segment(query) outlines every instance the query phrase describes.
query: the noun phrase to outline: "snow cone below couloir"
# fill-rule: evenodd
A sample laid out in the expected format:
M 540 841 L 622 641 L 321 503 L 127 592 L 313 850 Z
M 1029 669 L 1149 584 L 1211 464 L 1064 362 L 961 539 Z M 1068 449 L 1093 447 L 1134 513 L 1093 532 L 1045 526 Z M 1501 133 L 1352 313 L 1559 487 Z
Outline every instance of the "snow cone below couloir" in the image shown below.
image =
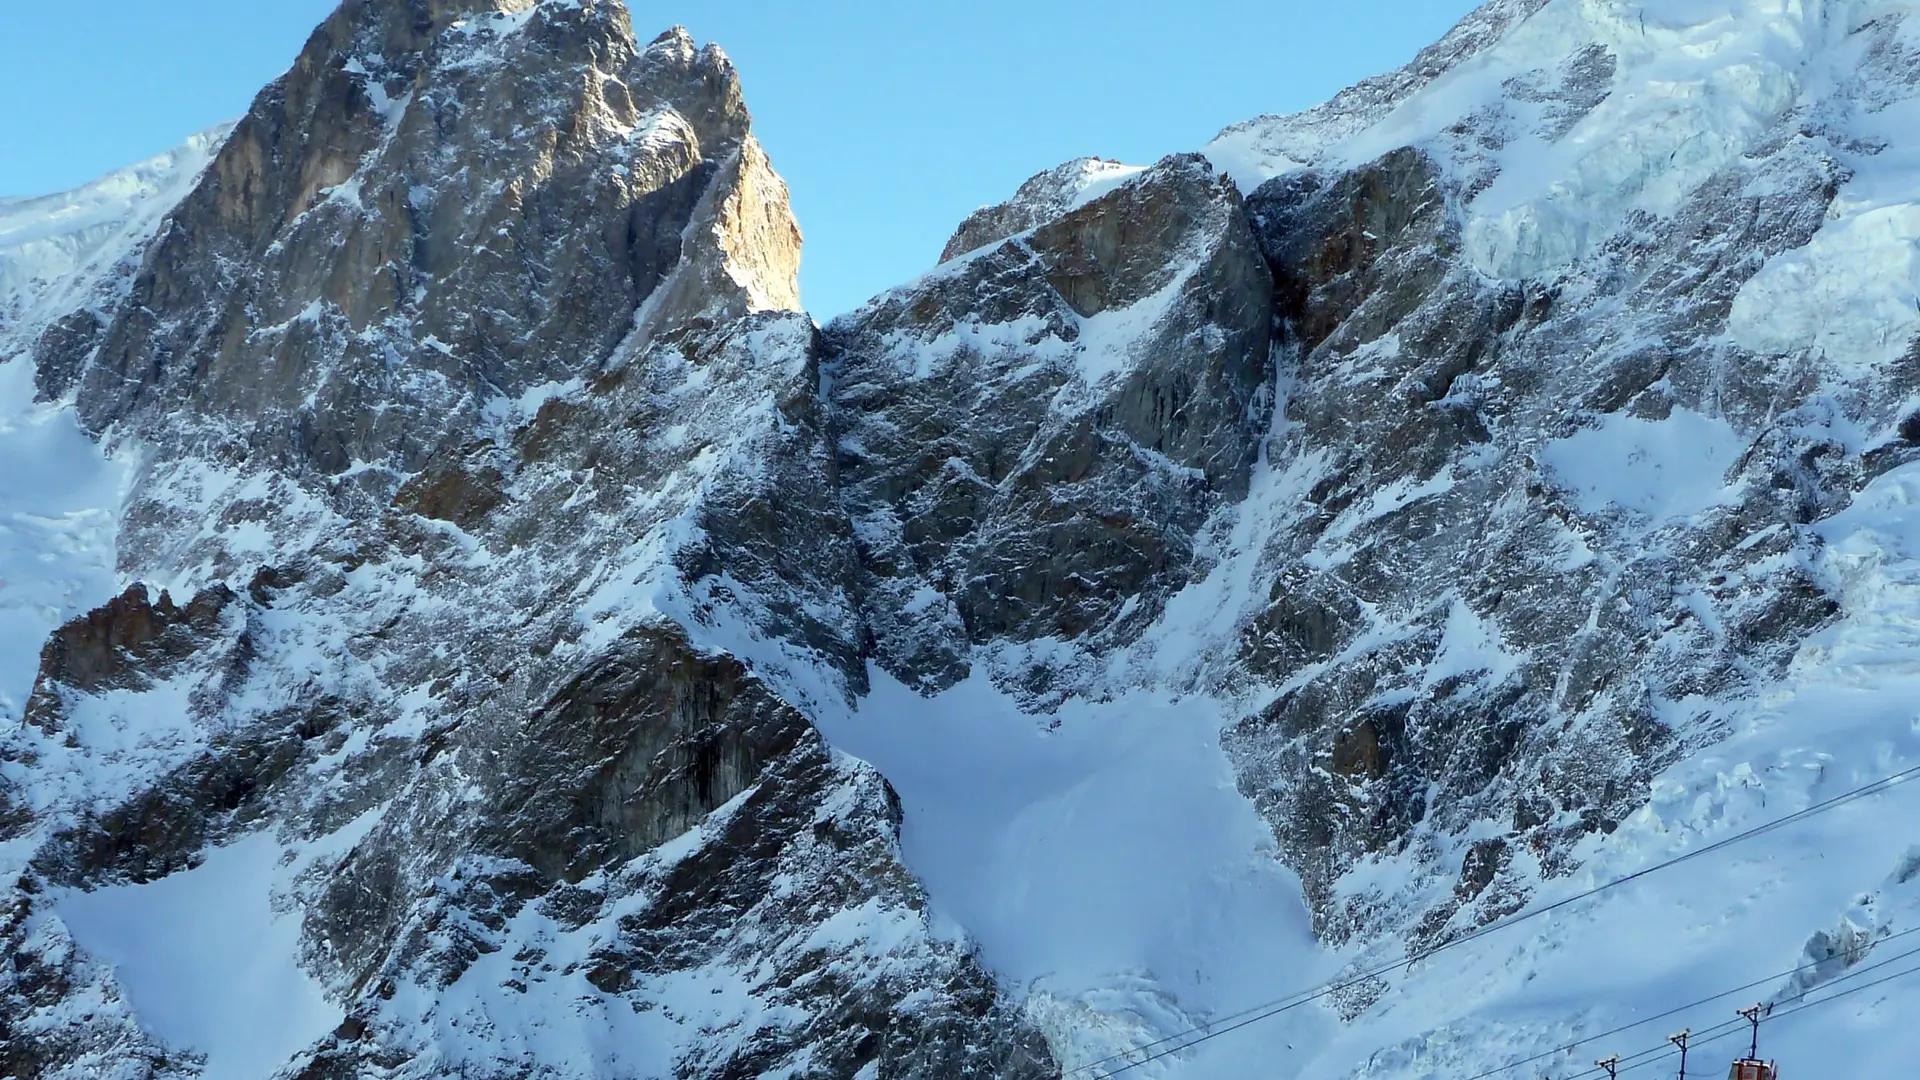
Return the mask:
M 1762 1048 L 1791 1070 L 1886 1076 L 1915 1052 L 1907 936 L 1920 930 L 1920 803 L 1899 786 L 1480 938 L 1463 937 L 1920 764 L 1920 20 L 1892 0 L 1493 0 L 1412 63 L 1299 116 L 1259 118 L 1151 166 L 1070 161 L 961 223 L 939 266 L 821 328 L 798 309 L 799 234 L 725 56 L 675 30 L 642 45 L 616 0 L 347 0 L 237 125 L 69 196 L 0 202 L 0 1028 L 0 1073 L 37 1078 L 1099 1077 L 1570 1075 L 1693 1026 L 1714 1069 L 1746 1046 L 1735 1007 L 1774 1001 Z M 1332 979 L 1344 989 L 1236 1029 L 1231 1017 Z

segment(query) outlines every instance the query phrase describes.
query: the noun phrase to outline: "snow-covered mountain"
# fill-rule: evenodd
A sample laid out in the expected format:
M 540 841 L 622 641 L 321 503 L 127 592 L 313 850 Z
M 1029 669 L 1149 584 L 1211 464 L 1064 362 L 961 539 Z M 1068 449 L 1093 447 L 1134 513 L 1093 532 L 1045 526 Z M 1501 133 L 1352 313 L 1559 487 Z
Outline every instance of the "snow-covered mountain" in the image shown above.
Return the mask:
M 1413 63 L 1300 116 L 1259 118 L 1154 165 L 1070 161 L 961 223 L 939 266 L 821 328 L 796 309 L 799 235 L 723 54 L 674 30 L 642 45 L 617 0 L 349 0 L 235 127 L 71 197 L 0 204 L 0 680 L 0 1064 L 28 1077 L 1445 1077 L 1598 1075 L 1587 1063 L 1619 1050 L 1629 1073 L 1671 1068 L 1664 1036 L 1691 1026 L 1713 1070 L 1745 1047 L 1735 1007 L 1776 1002 L 1762 1047 L 1792 1070 L 1890 1076 L 1917 1046 L 1902 1020 L 1920 1006 L 1920 807 L 1906 783 L 1718 849 L 1709 846 L 1920 764 L 1920 350 L 1918 22 L 1894 0 L 1493 0 Z
M 168 211 L 186 195 L 231 129 L 226 124 L 196 135 L 175 150 L 108 175 L 73 191 L 43 197 L 0 199 L 0 341 L 16 326 L 27 327 L 71 313 L 87 299 L 85 292 L 115 271 L 115 265 L 140 249 L 151 237 Z

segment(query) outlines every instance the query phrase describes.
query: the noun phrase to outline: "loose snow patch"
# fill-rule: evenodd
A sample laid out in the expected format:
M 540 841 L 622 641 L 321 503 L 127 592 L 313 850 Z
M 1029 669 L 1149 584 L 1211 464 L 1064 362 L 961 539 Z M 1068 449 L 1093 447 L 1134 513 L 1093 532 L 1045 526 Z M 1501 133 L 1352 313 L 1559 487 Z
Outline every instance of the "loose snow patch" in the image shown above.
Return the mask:
M 1657 422 L 1614 413 L 1600 425 L 1548 445 L 1535 456 L 1576 494 L 1576 502 L 1582 513 L 1600 513 L 1617 506 L 1632 510 L 1657 524 L 1686 519 L 1731 500 L 1723 477 L 1746 449 L 1746 442 L 1723 420 L 1676 408 L 1668 418 Z
M 69 894 L 56 908 L 83 949 L 113 966 L 128 998 L 148 1029 L 168 1045 L 207 1054 L 202 1080 L 259 1080 L 338 1025 L 344 1013 L 298 964 L 301 918 L 295 909 L 276 910 L 275 896 L 308 861 L 290 854 L 268 834 L 260 833 L 210 853 L 202 866 L 148 884 Z M 370 816 L 306 853 L 344 848 L 373 822 Z
M 1299 883 L 1278 861 L 1271 834 L 1243 796 L 1218 742 L 1222 713 L 1217 703 L 1137 694 L 1106 703 L 1074 701 L 1049 718 L 1024 714 L 982 674 L 929 701 L 877 670 L 872 693 L 854 712 L 823 718 L 821 727 L 835 746 L 873 762 L 900 792 L 905 812 L 904 855 L 937 907 L 980 941 L 985 959 L 1011 985 L 1028 987 L 1044 1005 L 1079 1017 L 1062 1025 L 1080 1053 L 1102 1056 L 1117 1047 L 1088 1028 L 1090 1009 L 1105 1020 L 1133 1016 L 1138 1026 L 1117 1042 L 1144 1041 L 1261 999 L 1277 985 L 1309 984 L 1322 974 L 1328 959 L 1313 938 Z
M 34 681 L 40 651 L 49 633 L 67 620 L 114 595 L 117 512 L 127 474 L 123 464 L 105 459 L 98 447 L 81 432 L 70 409 L 34 406 L 31 364 L 24 358 L 0 365 L 0 717 L 18 717 Z

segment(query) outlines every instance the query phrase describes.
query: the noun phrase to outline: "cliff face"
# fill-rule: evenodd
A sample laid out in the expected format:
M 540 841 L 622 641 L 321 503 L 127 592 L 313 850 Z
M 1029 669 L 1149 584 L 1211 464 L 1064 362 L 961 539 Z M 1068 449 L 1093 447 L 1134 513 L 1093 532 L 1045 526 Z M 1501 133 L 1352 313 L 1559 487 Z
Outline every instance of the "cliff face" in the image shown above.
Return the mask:
M 411 471 L 450 433 L 471 431 L 487 401 L 593 369 L 627 336 L 710 316 L 797 305 L 798 232 L 786 210 L 785 191 L 752 138 L 736 75 L 725 57 L 674 32 L 640 48 L 619 5 L 347 3 L 319 28 L 288 74 L 261 94 L 148 251 L 127 303 L 93 340 L 48 343 L 39 358 L 42 393 L 57 398 L 72 389 L 89 428 L 180 439 L 183 413 L 207 420 L 201 441 L 228 454 L 331 475 L 358 464 Z
M 1257 415 L 1270 393 L 1271 280 L 1236 191 L 1199 157 L 1177 157 L 1141 173 L 1134 182 L 890 293 L 828 329 L 829 375 L 840 438 L 841 480 L 859 540 L 875 658 L 890 674 L 931 692 L 965 678 L 975 646 L 1041 640 L 1126 642 L 1151 623 L 1168 588 L 1191 566 L 1193 535 L 1214 508 L 1245 495 L 1258 443 Z M 1016 676 L 1039 693 L 1053 680 L 1043 665 Z
M 0 573 L 1 630 L 39 639 L 45 610 L 65 610 L 0 746 L 0 1061 L 18 1076 L 841 1077 L 1164 1075 L 1426 1076 L 1485 1070 L 1675 1003 L 1811 959 L 1774 997 L 1802 1002 L 1920 912 L 1900 807 L 1822 825 L 1690 884 L 1644 886 L 1192 1046 L 1206 1024 L 1344 970 L 1375 967 L 1920 761 L 1910 717 L 1915 474 L 1912 141 L 1920 34 L 1897 4 L 1489 3 L 1413 64 L 1297 117 L 1263 117 L 1147 168 L 1072 161 L 963 222 L 939 267 L 823 328 L 796 310 L 799 236 L 724 56 L 673 31 L 642 47 L 609 0 L 348 0 L 241 122 L 95 231 L 60 235 L 58 280 L 9 285 L 0 355 L 35 367 L 39 425 L 73 414 L 126 469 L 120 501 L 21 552 L 111 547 L 120 584 L 75 576 L 74 602 L 17 604 Z
M 779 675 L 751 669 L 713 640 L 713 626 L 748 626 L 830 673 L 822 694 L 861 687 L 854 555 L 822 412 L 817 331 L 795 314 L 799 235 L 723 55 L 674 31 L 639 46 L 619 4 L 354 3 L 320 26 L 291 71 L 259 97 L 136 258 L 123 301 L 56 322 L 35 339 L 39 386 L 134 462 L 117 544 L 127 595 L 55 634 L 4 758 L 11 956 L 1 1039 L 15 1075 L 237 1075 L 284 1066 L 296 1075 L 763 1074 L 1048 1074 L 1051 1058 L 961 940 L 938 926 L 898 856 L 899 804 L 877 772 L 827 747 Z M 145 906 L 143 884 L 216 880 L 259 842 L 272 854 L 245 887 L 197 903 L 295 911 L 293 949 L 248 968 L 292 1002 L 249 1032 L 233 996 L 172 970 L 185 1011 L 152 998 L 139 963 L 108 967 L 74 945 L 69 921 L 111 954 L 116 894 Z

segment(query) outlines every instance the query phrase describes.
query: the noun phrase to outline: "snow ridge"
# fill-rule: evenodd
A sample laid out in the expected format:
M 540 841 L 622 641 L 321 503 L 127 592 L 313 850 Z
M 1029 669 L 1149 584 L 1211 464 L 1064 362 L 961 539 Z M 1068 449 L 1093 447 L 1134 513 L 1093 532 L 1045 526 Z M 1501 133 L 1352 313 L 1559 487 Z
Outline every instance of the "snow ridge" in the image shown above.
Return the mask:
M 190 191 L 235 126 L 227 122 L 194 135 L 178 148 L 66 192 L 46 196 L 0 200 L 0 356 L 30 344 L 30 336 L 47 322 L 83 304 L 89 289 L 153 236 L 163 218 Z

